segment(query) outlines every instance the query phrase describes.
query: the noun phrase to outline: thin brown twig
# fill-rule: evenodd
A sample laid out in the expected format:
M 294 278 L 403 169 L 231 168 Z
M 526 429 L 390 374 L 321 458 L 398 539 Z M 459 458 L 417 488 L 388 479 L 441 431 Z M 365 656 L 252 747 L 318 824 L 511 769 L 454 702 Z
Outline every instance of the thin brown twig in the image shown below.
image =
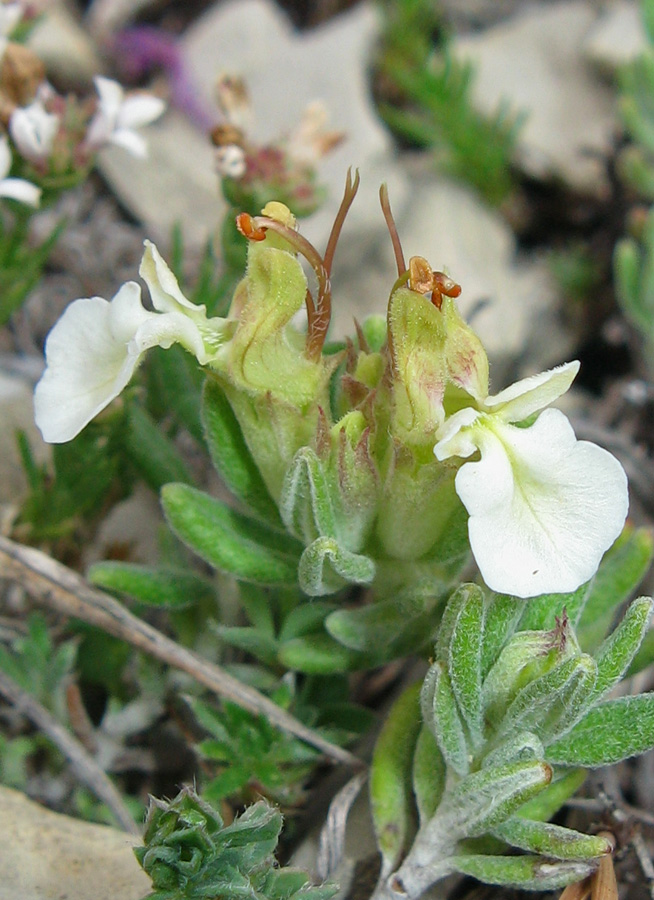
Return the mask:
M 36 549 L 27 547 L 0 536 L 0 577 L 18 581 L 34 599 L 67 616 L 80 619 L 98 627 L 144 652 L 176 668 L 186 672 L 211 691 L 254 713 L 263 715 L 273 724 L 320 750 L 330 759 L 357 768 L 364 767 L 363 762 L 348 751 L 332 743 L 315 731 L 307 727 L 256 690 L 244 684 L 218 666 L 210 663 L 186 648 L 182 647 L 150 625 L 132 614 L 110 595 L 89 586 L 81 576 Z
M 131 815 L 119 792 L 105 773 L 77 739 L 62 725 L 28 692 L 21 687 L 4 672 L 0 670 L 0 692 L 15 708 L 21 712 L 53 742 L 66 758 L 77 778 L 81 781 L 103 802 L 107 805 L 122 828 L 129 833 L 140 835 L 141 830 Z

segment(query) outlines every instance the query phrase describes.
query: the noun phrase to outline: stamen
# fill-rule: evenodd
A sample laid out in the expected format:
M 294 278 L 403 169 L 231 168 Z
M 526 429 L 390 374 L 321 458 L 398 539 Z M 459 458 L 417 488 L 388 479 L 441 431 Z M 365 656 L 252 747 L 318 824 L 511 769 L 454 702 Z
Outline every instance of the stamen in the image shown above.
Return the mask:
M 244 212 L 236 216 L 236 226 L 239 232 L 245 237 L 250 240 L 261 241 L 265 239 L 265 228 L 255 228 L 253 217 L 249 214 Z
M 391 239 L 398 270 L 398 276 L 402 276 L 406 271 L 406 267 L 400 240 L 390 207 L 387 184 L 381 184 L 379 195 L 383 213 Z

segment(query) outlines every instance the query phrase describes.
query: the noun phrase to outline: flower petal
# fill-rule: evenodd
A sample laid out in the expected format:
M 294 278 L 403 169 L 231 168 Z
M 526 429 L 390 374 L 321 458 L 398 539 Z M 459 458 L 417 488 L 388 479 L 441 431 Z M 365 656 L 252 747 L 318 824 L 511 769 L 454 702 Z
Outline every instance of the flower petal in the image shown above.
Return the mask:
M 593 444 L 577 440 L 567 419 L 559 410 L 545 410 L 531 427 L 524 429 L 500 423 L 472 426 L 481 454 L 481 460 L 464 463 L 456 477 L 456 489 L 469 514 L 469 532 L 471 547 L 484 580 L 493 590 L 521 597 L 573 591 L 594 575 L 603 554 L 622 531 L 628 508 L 627 480 L 621 465 L 611 454 Z
M 206 318 L 206 307 L 202 305 L 196 305 L 186 298 L 179 287 L 177 279 L 159 252 L 155 244 L 148 240 L 144 240 L 145 249 L 140 266 L 139 273 L 148 286 L 155 309 L 161 312 L 182 312 L 199 314 Z
M 21 154 L 26 158 L 33 161 L 39 161 L 47 158 L 51 153 L 54 139 L 59 128 L 60 119 L 58 115 L 48 112 L 38 99 L 26 107 L 18 108 L 12 113 L 9 122 L 9 130 L 12 138 Z
M 520 422 L 536 412 L 548 406 L 568 390 L 579 370 L 580 364 L 577 360 L 559 366 L 545 372 L 525 378 L 508 387 L 496 395 L 487 397 L 483 402 L 484 408 L 494 413 L 505 422 Z
M 5 178 L 0 183 L 0 196 L 19 201 L 35 208 L 39 206 L 42 191 L 39 187 L 23 179 L 15 178 Z
M 148 154 L 147 144 L 145 140 L 142 136 L 131 130 L 124 128 L 118 128 L 111 133 L 107 138 L 107 142 L 120 147 L 125 150 L 137 159 L 146 159 Z
M 70 440 L 120 393 L 128 383 L 139 361 L 142 352 L 138 346 L 129 344 L 125 339 L 131 330 L 130 338 L 147 321 L 158 316 L 142 308 L 140 289 L 136 282 L 127 282 L 110 302 L 98 297 L 79 299 L 70 304 L 49 335 L 46 344 L 46 370 L 36 387 L 34 399 L 36 422 L 47 442 L 58 443 Z
M 120 107 L 117 123 L 120 129 L 133 129 L 147 125 L 154 121 L 162 115 L 166 107 L 165 102 L 160 98 L 145 92 L 138 91 L 126 96 Z

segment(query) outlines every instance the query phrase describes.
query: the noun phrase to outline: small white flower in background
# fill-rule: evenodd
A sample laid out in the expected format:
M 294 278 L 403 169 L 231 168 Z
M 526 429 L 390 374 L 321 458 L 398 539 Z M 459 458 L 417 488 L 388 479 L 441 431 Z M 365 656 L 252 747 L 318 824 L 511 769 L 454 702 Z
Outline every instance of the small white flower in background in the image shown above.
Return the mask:
M 224 319 L 206 317 L 206 307 L 193 304 L 181 293 L 176 279 L 154 245 L 147 241 L 139 273 L 148 285 L 155 312 L 148 311 L 142 306 L 140 286 L 134 282 L 125 283 L 111 301 L 98 297 L 79 299 L 70 304 L 45 341 L 46 369 L 34 392 L 35 420 L 46 442 L 59 443 L 71 440 L 126 387 L 145 352 L 156 345 L 166 348 L 178 342 L 204 365 L 216 357 L 231 325 Z
M 20 178 L 8 177 L 12 162 L 12 155 L 7 138 L 3 136 L 0 139 L 0 196 L 19 201 L 33 207 L 38 207 L 41 196 L 41 189 L 32 183 Z
M 148 93 L 137 91 L 127 94 L 118 82 L 101 76 L 95 76 L 94 82 L 99 98 L 98 108 L 88 127 L 85 140 L 88 147 L 96 149 L 110 143 L 120 146 L 137 157 L 144 158 L 148 155 L 146 141 L 134 130 L 151 123 L 161 116 L 165 109 L 164 101 Z
M 438 431 L 434 454 L 441 461 L 454 457 L 467 459 L 479 450 L 480 458 L 464 463 L 456 474 L 455 488 L 470 516 L 468 526 L 471 547 L 482 576 L 492 590 L 521 597 L 573 591 L 594 575 L 602 556 L 620 534 L 628 511 L 627 478 L 619 462 L 607 451 L 591 443 L 577 440 L 564 413 L 548 408 L 529 427 L 516 426 L 567 392 L 580 366 L 575 361 L 521 381 L 494 396 L 489 396 L 474 408 L 463 408 L 448 418 Z
M 345 131 L 328 131 L 326 127 L 328 120 L 328 113 L 324 104 L 320 100 L 309 103 L 303 112 L 298 126 L 292 131 L 287 140 L 286 147 L 289 153 L 296 162 L 309 165 L 314 165 L 343 141 L 346 135 Z
M 20 0 L 15 0 L 15 2 L 0 3 L 0 35 L 4 37 L 9 36 L 14 30 L 22 18 L 24 13 L 24 3 Z
M 47 111 L 41 100 L 37 99 L 28 106 L 17 108 L 12 114 L 9 121 L 9 132 L 17 148 L 23 157 L 33 162 L 41 162 L 49 157 L 52 151 L 53 143 L 59 127 L 60 117 Z
M 216 171 L 220 177 L 227 177 L 235 179 L 241 178 L 245 174 L 246 168 L 246 158 L 244 149 L 236 144 L 225 144 L 227 145 L 215 147 L 214 154 L 215 165 Z

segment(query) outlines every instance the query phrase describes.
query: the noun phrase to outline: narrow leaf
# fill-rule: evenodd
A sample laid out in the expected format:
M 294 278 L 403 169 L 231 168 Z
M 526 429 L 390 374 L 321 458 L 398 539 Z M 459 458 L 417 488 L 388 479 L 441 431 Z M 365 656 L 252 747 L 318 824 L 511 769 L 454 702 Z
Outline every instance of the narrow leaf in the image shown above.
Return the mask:
M 641 597 L 634 601 L 627 610 L 622 620 L 600 647 L 595 656 L 598 670 L 594 694 L 594 699 L 599 699 L 618 683 L 626 671 L 640 646 L 648 626 L 653 604 L 652 598 Z
M 593 871 L 594 865 L 578 861 L 562 861 L 555 863 L 543 860 L 541 856 L 515 856 L 511 857 L 475 855 L 453 857 L 451 861 L 453 870 L 473 877 L 485 883 L 530 890 L 545 891 L 563 887 L 571 882 L 581 880 Z
M 604 837 L 584 834 L 571 829 L 545 822 L 539 822 L 517 816 L 513 816 L 492 830 L 494 835 L 514 847 L 558 859 L 576 859 L 587 860 L 605 855 L 612 851 L 612 844 Z
M 463 839 L 482 835 L 502 822 L 514 813 L 521 805 L 548 785 L 552 776 L 552 770 L 549 765 L 535 760 L 480 770 L 467 776 L 453 789 L 445 795 L 433 821 L 434 829 L 443 833 L 450 839 Z
M 590 595 L 578 624 L 577 632 L 580 644 L 586 650 L 591 650 L 599 645 L 611 623 L 616 610 L 634 592 L 650 566 L 654 552 L 654 535 L 646 529 L 634 530 L 626 526 L 623 534 L 605 556 L 593 581 Z
M 485 614 L 483 634 L 481 666 L 482 678 L 486 676 L 505 644 L 513 634 L 524 610 L 524 603 L 511 596 L 494 593 L 485 598 Z
M 340 546 L 336 539 L 328 537 L 318 537 L 303 551 L 298 568 L 298 580 L 301 588 L 308 596 L 322 596 L 335 592 L 348 583 L 367 584 L 373 580 L 375 573 L 375 564 L 369 557 L 353 553 Z
M 206 439 L 214 465 L 232 494 L 240 500 L 260 518 L 272 526 L 281 525 L 278 509 L 270 495 L 246 444 L 239 424 L 229 402 L 217 381 L 212 378 L 207 378 L 202 397 L 202 421 Z
M 308 674 L 325 675 L 358 670 L 367 667 L 367 659 L 365 655 L 347 649 L 325 633 L 321 633 L 292 639 L 282 644 L 279 650 L 279 662 L 290 669 Z
M 423 725 L 420 730 L 416 744 L 413 762 L 413 788 L 421 824 L 429 820 L 435 813 L 441 800 L 445 784 L 446 770 L 444 758 L 430 729 Z
M 149 486 L 158 491 L 165 484 L 175 482 L 193 483 L 193 479 L 184 461 L 171 440 L 163 433 L 161 428 L 154 420 L 147 411 L 135 403 L 129 405 L 125 445 L 130 457 Z
M 328 485 L 321 461 L 311 448 L 303 447 L 296 454 L 291 463 L 285 477 L 280 502 L 280 511 L 282 519 L 288 530 L 307 545 L 319 537 L 337 538 L 334 512 Z
M 91 566 L 86 576 L 90 582 L 102 588 L 129 596 L 147 605 L 158 606 L 170 609 L 180 609 L 205 600 L 215 599 L 215 589 L 211 582 L 189 571 L 164 567 L 159 568 L 115 561 L 104 561 Z
M 463 717 L 468 726 L 474 747 L 478 746 L 481 741 L 481 657 L 484 609 L 482 591 L 475 586 L 470 586 L 465 602 L 459 608 L 459 612 L 453 625 L 448 655 L 448 669 L 454 694 Z
M 440 663 L 435 663 L 430 669 L 425 678 L 420 697 L 423 720 L 434 736 L 448 765 L 459 775 L 466 775 L 469 769 L 469 753 L 464 730 L 458 711 L 448 674 Z
M 412 772 L 414 751 L 421 725 L 418 697 L 420 685 L 415 683 L 409 687 L 393 705 L 375 745 L 370 776 L 370 791 L 372 816 L 377 843 L 382 856 L 382 879 L 394 870 L 407 847 L 412 829 Z
M 170 526 L 177 536 L 196 553 L 212 565 L 242 580 L 272 585 L 291 584 L 296 583 L 298 559 L 286 550 L 289 546 L 281 536 L 268 530 L 262 525 L 228 507 L 219 501 L 200 491 L 182 484 L 171 484 L 164 487 L 161 494 L 164 511 Z
M 518 808 L 517 813 L 522 817 L 542 821 L 547 821 L 553 817 L 567 800 L 577 792 L 586 779 L 587 773 L 582 767 L 557 773 L 550 784 L 536 796 Z
M 553 762 L 568 765 L 580 765 L 593 768 L 614 763 L 631 756 L 642 753 L 654 747 L 654 692 L 610 700 L 595 707 L 566 735 L 549 746 L 547 750 L 547 758 Z

